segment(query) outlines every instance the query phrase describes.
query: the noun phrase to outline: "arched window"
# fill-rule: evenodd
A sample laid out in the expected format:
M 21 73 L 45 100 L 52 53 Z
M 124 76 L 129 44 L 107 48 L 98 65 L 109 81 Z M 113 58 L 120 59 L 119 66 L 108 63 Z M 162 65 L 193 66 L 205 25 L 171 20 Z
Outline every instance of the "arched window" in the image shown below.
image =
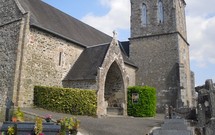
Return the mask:
M 146 4 L 142 4 L 142 8 L 141 11 L 142 9 L 141 16 L 141 24 L 142 26 L 146 26 L 147 24 L 147 9 Z
M 163 5 L 162 0 L 158 0 L 158 21 L 159 23 L 163 23 L 164 19 Z

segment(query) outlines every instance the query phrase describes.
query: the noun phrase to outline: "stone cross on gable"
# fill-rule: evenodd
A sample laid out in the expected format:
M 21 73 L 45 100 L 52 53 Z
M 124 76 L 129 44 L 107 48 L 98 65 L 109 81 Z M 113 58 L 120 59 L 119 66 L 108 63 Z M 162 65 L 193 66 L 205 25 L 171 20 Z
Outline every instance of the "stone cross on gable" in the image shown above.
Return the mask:
M 118 42 L 117 37 L 117 33 L 114 29 L 113 34 L 113 40 L 115 44 L 116 46 Z
M 114 29 L 113 34 L 113 38 L 116 39 L 117 37 L 117 33 Z

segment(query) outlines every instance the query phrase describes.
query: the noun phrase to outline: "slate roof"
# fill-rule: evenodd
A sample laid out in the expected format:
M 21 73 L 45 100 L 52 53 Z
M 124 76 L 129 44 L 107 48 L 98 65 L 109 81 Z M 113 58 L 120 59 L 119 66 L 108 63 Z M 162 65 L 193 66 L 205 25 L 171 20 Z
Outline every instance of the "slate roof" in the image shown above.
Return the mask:
M 78 59 L 75 63 L 72 68 L 64 79 L 64 81 L 79 80 L 95 80 L 97 75 L 97 71 L 99 67 L 101 67 L 104 60 L 106 54 L 110 45 L 110 43 L 107 44 L 99 45 L 93 47 L 87 48 L 84 50 Z M 136 68 L 137 68 L 135 65 L 123 52 L 121 44 L 119 44 L 122 53 L 121 53 L 125 63 Z
M 63 12 L 47 4 L 40 0 L 17 0 L 21 6 L 26 12 L 30 12 L 30 25 L 46 31 L 61 37 L 67 40 L 74 42 L 79 45 L 85 47 L 85 49 L 80 56 L 68 74 L 63 80 L 81 80 L 96 79 L 98 66 L 100 68 L 102 64 L 107 51 L 111 41 L 112 41 L 112 37 L 111 37 L 104 33 L 82 22 Z M 132 66 L 136 68 L 133 62 L 129 60 L 128 55 L 128 48 L 129 42 L 123 42 L 122 45 L 119 41 L 120 50 L 121 48 L 123 58 L 125 63 Z
M 101 68 L 101 66 L 103 62 L 108 49 L 110 45 L 110 43 L 108 44 L 106 44 L 93 47 L 87 48 L 84 50 L 72 68 L 64 79 L 65 80 L 95 80 L 97 75 L 97 71 L 100 66 Z
M 30 25 L 33 26 L 38 27 L 45 30 L 65 38 L 80 44 L 84 46 L 90 46 L 94 45 L 107 43 L 111 42 L 112 38 L 106 34 L 70 16 L 55 8 L 47 4 L 40 0 L 18 0 L 23 9 L 27 12 L 30 12 Z
M 127 57 L 128 56 L 129 58 L 130 49 L 130 45 L 129 41 L 122 41 L 124 42 L 120 42 L 121 46 L 122 46 L 123 50 Z

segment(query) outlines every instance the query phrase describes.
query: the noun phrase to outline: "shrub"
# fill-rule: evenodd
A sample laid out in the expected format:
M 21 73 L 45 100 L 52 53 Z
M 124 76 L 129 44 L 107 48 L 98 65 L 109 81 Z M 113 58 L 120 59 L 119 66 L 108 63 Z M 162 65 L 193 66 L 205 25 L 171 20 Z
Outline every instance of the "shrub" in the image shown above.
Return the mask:
M 24 112 L 21 111 L 20 107 L 17 108 L 17 109 L 13 111 L 13 117 L 17 119 L 14 121 L 23 122 L 24 122 Z
M 97 100 L 96 91 L 94 90 L 85 90 L 68 88 L 52 87 L 39 86 L 35 86 L 34 91 L 34 105 L 38 107 L 44 108 L 50 110 L 58 112 L 69 113 L 75 115 L 96 115 L 97 104 Z
M 42 135 L 43 133 L 42 134 L 43 128 L 42 118 L 36 117 L 35 122 L 34 131 L 35 135 Z
M 133 86 L 128 88 L 128 114 L 129 116 L 142 117 L 150 117 L 155 116 L 156 112 L 156 92 L 155 88 L 147 86 Z M 132 96 L 132 94 L 134 98 L 135 93 L 138 98 L 139 96 L 138 100 L 134 101 L 133 102 Z

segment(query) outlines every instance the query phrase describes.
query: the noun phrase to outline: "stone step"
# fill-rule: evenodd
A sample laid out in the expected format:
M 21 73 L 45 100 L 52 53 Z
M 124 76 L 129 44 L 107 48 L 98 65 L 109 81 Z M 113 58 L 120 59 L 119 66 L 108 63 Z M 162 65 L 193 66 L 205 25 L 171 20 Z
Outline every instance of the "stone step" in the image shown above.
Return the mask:
M 123 109 L 119 107 L 108 107 L 107 110 L 107 114 L 110 115 L 123 115 Z
M 165 119 L 164 124 L 172 123 L 170 124 L 176 123 L 180 123 L 187 124 L 187 122 L 183 119 Z
M 178 123 L 179 124 L 174 123 L 176 124 L 170 124 L 162 125 L 162 129 L 167 130 L 174 130 L 172 129 L 177 130 L 187 130 L 188 129 L 186 125 Z
M 153 135 L 192 135 L 192 132 L 188 130 L 155 130 L 154 132 L 153 130 Z
M 164 122 L 164 124 L 162 124 L 162 129 L 169 130 L 175 130 L 173 129 L 178 130 L 187 130 L 188 128 L 187 129 L 188 125 L 187 122 L 183 119 L 166 119 Z
M 189 131 L 189 126 L 187 122 L 183 119 L 166 119 L 164 122 L 164 124 L 162 124 L 160 129 L 157 129 L 153 131 L 153 135 L 192 135 L 192 131 L 190 129 Z

